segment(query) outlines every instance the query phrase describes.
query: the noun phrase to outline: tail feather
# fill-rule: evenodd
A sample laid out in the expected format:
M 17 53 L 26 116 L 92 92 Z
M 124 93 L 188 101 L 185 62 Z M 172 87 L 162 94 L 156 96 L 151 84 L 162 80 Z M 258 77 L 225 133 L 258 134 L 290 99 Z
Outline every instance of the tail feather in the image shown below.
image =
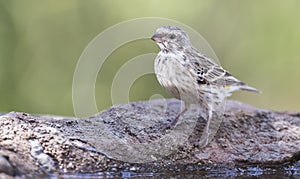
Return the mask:
M 240 90 L 248 91 L 253 92 L 260 93 L 262 92 L 257 89 L 246 85 L 242 85 L 244 86 L 240 86 Z
M 237 86 L 226 86 L 225 88 L 227 91 L 227 96 L 231 96 L 232 93 L 239 90 L 248 91 L 252 92 L 261 93 L 261 91 L 260 91 L 255 88 L 245 85 L 239 85 Z
M 226 86 L 225 89 L 227 89 L 229 93 L 231 93 L 238 90 L 250 91 L 251 92 L 261 93 L 260 91 L 255 88 L 249 86 L 243 82 L 237 79 L 227 72 L 225 75 L 225 82 Z

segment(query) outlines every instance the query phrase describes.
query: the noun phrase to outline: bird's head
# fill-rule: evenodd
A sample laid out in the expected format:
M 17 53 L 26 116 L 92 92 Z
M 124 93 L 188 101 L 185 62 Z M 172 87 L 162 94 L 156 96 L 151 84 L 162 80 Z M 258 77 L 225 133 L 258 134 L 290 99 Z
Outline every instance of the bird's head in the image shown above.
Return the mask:
M 155 33 L 151 38 L 154 42 L 155 41 L 160 48 L 162 50 L 171 51 L 175 50 L 179 50 L 183 48 L 183 47 L 187 47 L 191 45 L 190 42 L 190 40 L 188 36 L 185 31 L 182 30 L 177 27 L 171 26 L 162 26 L 157 29 Z

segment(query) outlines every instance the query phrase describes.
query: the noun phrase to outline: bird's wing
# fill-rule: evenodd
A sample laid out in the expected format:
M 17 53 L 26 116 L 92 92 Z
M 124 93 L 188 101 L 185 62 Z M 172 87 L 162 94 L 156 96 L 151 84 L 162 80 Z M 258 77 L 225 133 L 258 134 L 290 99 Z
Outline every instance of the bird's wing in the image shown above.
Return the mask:
M 189 65 L 187 65 L 188 71 L 194 76 L 196 81 L 199 85 L 204 84 L 210 84 L 219 86 L 223 86 L 226 88 L 232 88 L 228 91 L 245 90 L 256 92 L 260 92 L 256 89 L 248 86 L 243 82 L 242 82 L 234 77 L 220 66 L 212 61 L 211 59 L 203 55 L 195 49 L 193 48 L 191 52 L 186 52 L 188 55 Z
M 189 62 L 187 66 L 188 70 L 194 76 L 199 84 L 203 83 L 204 84 L 209 83 L 207 84 L 211 84 L 219 81 L 224 78 L 225 75 L 230 73 L 227 72 L 221 67 L 215 63 L 207 57 L 198 52 L 196 49 L 191 50 L 193 51 L 187 52 L 186 51 L 188 58 Z

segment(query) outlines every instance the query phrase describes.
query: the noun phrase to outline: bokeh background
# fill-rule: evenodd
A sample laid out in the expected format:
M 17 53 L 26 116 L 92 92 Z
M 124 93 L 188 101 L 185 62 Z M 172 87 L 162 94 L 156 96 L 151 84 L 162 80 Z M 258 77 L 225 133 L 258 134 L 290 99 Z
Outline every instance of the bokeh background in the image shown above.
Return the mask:
M 67 1 L 49 0 L 40 1 L 36 0 L 0 0 L 0 111 L 23 111 L 31 113 L 43 113 L 74 116 L 72 102 L 72 80 L 77 62 L 83 50 L 93 38 L 107 28 L 122 21 L 143 17 L 158 17 L 174 19 L 192 27 L 205 37 L 212 47 L 219 58 L 222 66 L 243 81 L 261 90 L 262 94 L 255 94 L 240 92 L 234 94 L 232 98 L 263 108 L 278 110 L 300 110 L 300 67 L 300 1 L 294 0 L 253 0 L 241 1 L 237 0 L 219 1 L 215 0 L 207 1 L 194 0 L 180 1 L 167 0 L 163 1 L 156 0 L 148 1 L 132 0 L 128 1 L 118 0 L 71 0 Z M 138 55 L 158 51 L 157 47 L 149 38 L 128 43 L 117 49 L 106 61 L 98 77 L 95 91 L 99 110 L 105 109 L 112 105 L 110 94 L 112 80 L 117 71 L 125 62 Z M 155 75 L 146 75 L 138 79 L 131 88 L 130 95 L 130 101 L 148 100 L 153 94 L 160 94 L 168 96 L 156 80 Z

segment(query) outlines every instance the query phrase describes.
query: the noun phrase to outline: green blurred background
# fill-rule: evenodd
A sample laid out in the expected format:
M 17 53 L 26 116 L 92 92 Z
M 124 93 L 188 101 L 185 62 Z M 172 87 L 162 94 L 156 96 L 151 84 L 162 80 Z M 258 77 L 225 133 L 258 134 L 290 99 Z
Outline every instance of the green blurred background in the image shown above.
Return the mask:
M 241 1 L 237 0 L 221 1 L 214 0 L 208 1 L 191 0 L 181 1 L 167 0 L 163 1 L 155 0 L 148 1 L 134 0 L 127 1 L 119 0 L 110 1 L 106 0 L 71 0 L 67 1 L 45 0 L 0 0 L 0 111 L 23 111 L 31 113 L 44 113 L 73 116 L 72 95 L 72 78 L 79 57 L 86 46 L 93 38 L 107 28 L 122 21 L 143 17 L 158 17 L 174 19 L 192 27 L 205 37 L 215 51 L 220 60 L 223 67 L 240 79 L 264 92 L 260 95 L 242 92 L 238 92 L 231 97 L 262 108 L 280 110 L 300 110 L 300 94 L 299 90 L 300 64 L 300 1 L 293 0 L 255 0 Z M 157 46 L 150 40 L 146 39 L 132 42 L 122 46 L 113 53 L 106 61 L 98 77 L 95 91 L 99 110 L 102 110 L 111 106 L 110 94 L 112 79 L 122 64 L 138 55 L 158 51 Z M 138 79 L 131 88 L 130 95 L 130 101 L 148 100 L 155 93 L 167 95 L 157 82 L 154 75 L 147 75 Z

